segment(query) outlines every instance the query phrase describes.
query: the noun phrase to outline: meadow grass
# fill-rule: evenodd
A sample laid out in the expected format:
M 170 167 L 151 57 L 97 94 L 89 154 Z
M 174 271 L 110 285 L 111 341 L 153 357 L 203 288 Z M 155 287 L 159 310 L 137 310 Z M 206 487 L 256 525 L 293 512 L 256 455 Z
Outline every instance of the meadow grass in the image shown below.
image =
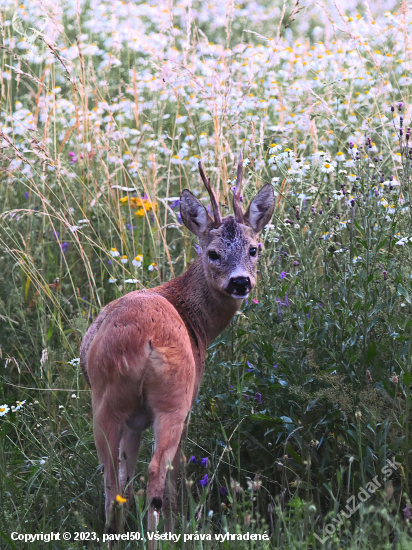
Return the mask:
M 1 65 L 0 76 L 0 254 L 3 275 L 0 295 L 0 427 L 0 548 L 72 549 L 104 547 L 104 487 L 93 441 L 90 392 L 79 369 L 79 346 L 88 326 L 105 304 L 131 290 L 149 288 L 182 273 L 197 255 L 196 242 L 180 222 L 179 195 L 186 186 L 210 207 L 197 171 L 201 158 L 225 215 L 230 212 L 238 152 L 244 151 L 244 204 L 266 183 L 272 182 L 277 199 L 273 221 L 262 231 L 258 287 L 227 329 L 209 349 L 203 382 L 192 415 L 180 485 L 177 532 L 194 538 L 177 544 L 159 540 L 159 548 L 411 548 L 410 499 L 411 474 L 410 439 L 412 364 L 411 313 L 412 244 L 410 103 L 412 11 L 405 1 L 393 13 L 367 3 L 348 9 L 342 4 L 257 2 L 133 2 L 92 0 L 81 2 L 0 1 Z M 145 432 L 134 481 L 136 506 L 129 513 L 126 530 L 145 537 L 147 468 L 153 449 L 153 433 Z M 11 540 L 11 533 L 77 532 L 80 540 L 26 543 Z M 355 513 L 348 513 L 347 502 L 376 478 L 380 485 Z M 216 542 L 215 535 L 268 533 L 269 540 Z M 398 464 L 385 481 L 382 470 L 389 458 Z M 119 548 L 145 547 L 147 541 L 120 543 Z M 100 541 L 83 539 L 93 531 Z

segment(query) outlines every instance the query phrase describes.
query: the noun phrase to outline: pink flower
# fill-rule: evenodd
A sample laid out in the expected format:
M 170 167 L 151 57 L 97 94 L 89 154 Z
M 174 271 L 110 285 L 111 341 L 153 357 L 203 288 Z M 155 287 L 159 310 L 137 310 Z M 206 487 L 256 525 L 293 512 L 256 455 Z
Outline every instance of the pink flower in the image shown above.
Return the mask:
M 251 301 L 255 304 L 259 304 L 259 301 L 255 299 L 254 299 Z

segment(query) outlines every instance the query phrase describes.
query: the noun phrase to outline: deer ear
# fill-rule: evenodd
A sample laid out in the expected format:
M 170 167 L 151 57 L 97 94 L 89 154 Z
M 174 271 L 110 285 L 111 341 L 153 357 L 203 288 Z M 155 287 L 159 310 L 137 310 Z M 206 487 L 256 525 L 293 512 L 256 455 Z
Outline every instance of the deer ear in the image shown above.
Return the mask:
M 205 232 L 209 224 L 213 221 L 200 201 L 186 188 L 182 193 L 180 201 L 180 211 L 183 223 L 192 233 L 199 237 Z
M 249 225 L 256 233 L 260 232 L 265 225 L 269 222 L 273 214 L 275 203 L 275 199 L 272 185 L 268 183 L 258 192 L 251 202 L 245 215 L 245 224 Z

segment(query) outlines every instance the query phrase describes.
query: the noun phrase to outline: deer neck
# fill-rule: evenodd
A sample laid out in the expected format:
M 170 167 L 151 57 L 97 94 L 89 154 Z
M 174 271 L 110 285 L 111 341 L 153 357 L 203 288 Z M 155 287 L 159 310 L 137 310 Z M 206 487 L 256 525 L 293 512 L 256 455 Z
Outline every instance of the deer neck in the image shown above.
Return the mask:
M 187 327 L 195 332 L 197 338 L 205 349 L 230 323 L 241 304 L 241 301 L 225 295 L 209 287 L 205 279 L 201 258 L 199 256 L 184 274 L 158 287 L 156 291 L 170 301 L 182 317 Z

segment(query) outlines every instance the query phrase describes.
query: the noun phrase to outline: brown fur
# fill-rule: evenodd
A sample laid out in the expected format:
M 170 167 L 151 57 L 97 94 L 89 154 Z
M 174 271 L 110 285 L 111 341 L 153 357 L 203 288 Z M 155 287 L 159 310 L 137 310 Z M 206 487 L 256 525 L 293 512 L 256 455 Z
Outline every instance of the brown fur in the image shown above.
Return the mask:
M 115 532 L 122 528 L 123 517 L 116 507 L 116 495 L 126 495 L 129 504 L 133 499 L 133 477 L 140 444 L 141 433 L 153 423 L 155 440 L 155 450 L 148 471 L 147 499 L 153 504 L 149 510 L 148 528 L 152 530 L 156 527 L 157 515 L 162 505 L 167 529 L 173 530 L 173 509 L 176 503 L 175 487 L 180 463 L 179 441 L 184 441 L 187 430 L 188 414 L 195 398 L 203 375 L 206 348 L 229 324 L 242 301 L 233 289 L 233 278 L 242 277 L 251 281 L 246 294 L 255 287 L 257 256 L 249 252 L 257 246 L 256 240 L 257 234 L 272 215 L 274 203 L 273 190 L 266 185 L 257 195 L 245 215 L 245 223 L 238 223 L 231 215 L 224 219 L 218 227 L 198 200 L 185 189 L 181 201 L 181 211 L 184 224 L 199 237 L 203 252 L 183 275 L 151 290 L 134 291 L 114 301 L 105 307 L 85 335 L 80 354 L 82 369 L 92 389 L 94 432 L 99 459 L 104 468 L 106 499 L 106 527 L 109 532 Z M 165 480 L 169 462 L 173 467 L 171 474 L 171 490 L 165 492 Z M 220 257 L 213 261 L 209 256 L 211 249 Z

